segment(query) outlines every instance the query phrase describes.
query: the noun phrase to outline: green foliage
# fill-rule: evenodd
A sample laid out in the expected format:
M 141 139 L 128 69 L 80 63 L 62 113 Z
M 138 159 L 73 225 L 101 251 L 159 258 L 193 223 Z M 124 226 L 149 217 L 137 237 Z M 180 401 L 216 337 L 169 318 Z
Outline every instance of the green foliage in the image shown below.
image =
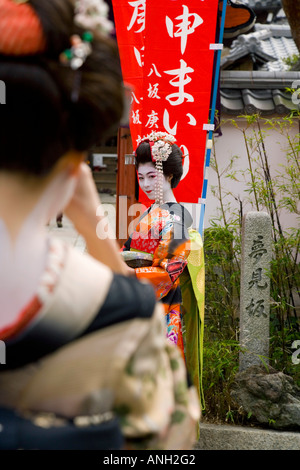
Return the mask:
M 239 274 L 240 270 L 238 258 L 240 251 L 240 245 L 235 242 L 234 231 L 224 227 L 218 226 L 213 222 L 211 228 L 205 230 L 204 239 L 204 250 L 206 261 L 206 285 L 210 287 L 205 291 L 206 305 L 206 316 L 210 321 L 214 328 L 222 330 L 222 328 L 229 331 L 232 337 L 236 336 L 238 308 L 237 298 L 239 297 L 240 287 L 240 278 Z M 237 237 L 235 241 L 239 241 Z
M 204 416 L 232 423 L 251 418 L 242 416 L 231 400 L 230 387 L 238 369 L 240 274 L 241 236 L 243 215 L 246 210 L 265 211 L 270 215 L 272 225 L 273 253 L 269 275 L 271 295 L 270 316 L 270 351 L 269 364 L 276 369 L 292 376 L 297 384 L 300 385 L 300 365 L 291 363 L 293 340 L 300 339 L 300 327 L 298 310 L 300 290 L 299 252 L 300 248 L 300 229 L 296 222 L 300 217 L 300 165 L 299 161 L 300 141 L 300 133 L 292 138 L 291 127 L 299 117 L 290 116 L 280 120 L 272 119 L 263 119 L 259 115 L 244 116 L 243 126 L 231 119 L 230 124 L 242 133 L 249 167 L 237 171 L 235 164 L 239 157 L 235 155 L 222 169 L 214 147 L 212 153 L 211 166 L 216 173 L 218 183 L 212 187 L 212 194 L 219 200 L 219 214 L 210 220 L 210 228 L 204 231 L 204 251 L 206 268 L 204 358 L 203 382 L 206 406 Z M 271 172 L 272 160 L 267 153 L 265 138 L 271 130 L 273 135 L 278 135 L 278 144 L 285 156 L 285 164 Z M 224 178 L 232 180 L 232 189 L 235 181 L 244 181 L 244 192 L 242 196 L 223 188 Z M 281 216 L 284 212 L 293 216 L 295 222 L 291 228 L 283 229 Z
M 270 335 L 270 352 L 271 364 L 274 368 L 283 372 L 288 375 L 292 376 L 296 384 L 300 387 L 300 364 L 294 364 L 292 361 L 292 357 L 294 350 L 292 348 L 293 342 L 300 339 L 300 335 L 296 323 L 297 323 L 296 319 L 292 320 L 295 326 L 291 328 L 286 320 L 283 325 L 279 323 L 276 315 L 271 314 Z
M 294 54 L 292 55 L 282 59 L 283 62 L 288 66 L 288 70 L 292 70 L 294 65 L 296 65 L 298 62 L 300 58 L 299 54 Z
M 222 338 L 221 332 L 212 325 L 206 325 L 204 335 L 204 355 L 203 388 L 205 392 L 205 396 L 206 408 L 203 413 L 204 417 L 215 422 L 222 421 L 232 421 L 237 410 L 234 409 L 230 393 L 230 389 L 236 373 L 238 369 L 239 345 L 237 339 L 230 339 Z

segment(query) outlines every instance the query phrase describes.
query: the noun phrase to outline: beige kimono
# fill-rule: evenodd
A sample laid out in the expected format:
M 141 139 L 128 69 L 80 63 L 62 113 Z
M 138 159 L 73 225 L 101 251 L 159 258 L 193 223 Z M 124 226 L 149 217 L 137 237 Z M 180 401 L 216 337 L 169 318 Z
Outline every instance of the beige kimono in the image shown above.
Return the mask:
M 108 411 L 119 417 L 127 449 L 191 449 L 197 437 L 200 408 L 196 390 L 188 385 L 185 366 L 178 348 L 166 343 L 166 329 L 162 305 L 149 300 L 148 312 L 139 313 L 139 295 L 149 295 L 150 286 L 133 279 L 116 276 L 105 266 L 97 262 L 87 254 L 83 254 L 58 240 L 51 240 L 48 263 L 35 298 L 20 314 L 18 321 L 0 332 L 0 337 L 7 345 L 7 367 L 0 368 L 0 405 L 12 408 L 30 417 L 35 423 L 48 426 L 55 425 L 66 418 L 75 418 L 80 425 L 94 423 Z M 114 307 L 110 319 L 110 304 Z M 33 346 L 29 352 L 25 344 Z M 120 314 L 113 315 L 120 307 Z M 54 338 L 49 345 L 48 338 Z M 23 346 L 24 354 L 20 358 Z M 44 353 L 39 354 L 40 347 Z M 39 342 L 39 334 L 43 340 Z

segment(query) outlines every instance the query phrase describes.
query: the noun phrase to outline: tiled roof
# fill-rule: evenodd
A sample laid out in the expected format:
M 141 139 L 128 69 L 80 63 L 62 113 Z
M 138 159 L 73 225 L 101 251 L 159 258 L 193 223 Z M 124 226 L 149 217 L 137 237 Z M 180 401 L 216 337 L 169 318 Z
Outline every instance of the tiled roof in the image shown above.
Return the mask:
M 257 24 L 255 28 L 255 32 L 240 36 L 233 41 L 229 54 L 221 59 L 221 111 L 231 114 L 246 114 L 259 113 L 263 115 L 278 114 L 288 114 L 293 110 L 300 110 L 299 105 L 292 102 L 291 95 L 285 88 L 292 88 L 295 81 L 300 79 L 300 72 L 291 72 L 283 59 L 299 53 L 293 40 L 289 25 L 277 25 Z M 236 64 L 249 56 L 255 64 L 255 70 L 244 71 L 234 70 Z
M 258 58 L 259 70 L 272 71 L 284 71 L 289 69 L 283 59 L 299 53 L 296 45 L 292 37 L 290 27 L 286 25 L 261 25 L 259 24 L 255 26 L 255 32 L 248 34 L 241 35 L 233 41 L 229 54 L 221 59 L 221 69 L 231 68 L 234 63 L 244 57 L 251 55 Z
M 294 111 L 300 112 L 300 105 L 292 102 L 291 94 L 279 88 L 272 90 L 267 89 L 261 90 L 249 88 L 242 89 L 222 88 L 220 92 L 221 110 L 221 114 L 236 115 L 234 116 L 243 115 L 259 114 L 263 116 L 277 115 L 288 116 Z M 300 73 L 298 76 L 298 81 L 300 78 Z
M 221 85 L 221 112 L 232 115 L 251 114 L 271 115 L 275 114 L 284 115 L 288 115 L 294 110 L 300 111 L 299 105 L 292 102 L 291 94 L 285 91 L 285 88 L 270 88 L 266 81 L 263 88 L 233 88 L 231 79 L 228 84 L 223 78 L 223 85 Z M 294 80 L 300 80 L 300 73 L 294 72 Z M 237 84 L 240 78 L 237 74 L 236 79 Z M 289 87 L 291 87 L 291 83 L 288 83 Z M 255 80 L 255 76 L 251 78 Z
M 274 17 L 272 22 L 276 24 L 288 24 L 288 19 L 287 21 L 286 15 L 282 7 L 278 12 L 279 13 L 276 13 L 275 17 Z
M 281 8 L 282 4 L 281 5 L 281 0 L 241 0 L 241 3 L 245 4 L 251 8 L 255 11 L 259 12 L 260 11 L 265 11 L 272 12 L 276 11 Z

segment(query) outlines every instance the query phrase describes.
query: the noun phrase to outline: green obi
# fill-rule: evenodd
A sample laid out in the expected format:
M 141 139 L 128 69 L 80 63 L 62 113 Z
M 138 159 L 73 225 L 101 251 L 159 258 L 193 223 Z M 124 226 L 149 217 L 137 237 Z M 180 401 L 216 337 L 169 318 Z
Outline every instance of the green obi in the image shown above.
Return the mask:
M 180 277 L 180 284 L 182 295 L 182 310 L 184 327 L 183 332 L 185 347 L 185 353 L 187 369 L 192 381 L 198 392 L 202 408 L 205 409 L 205 404 L 202 383 L 203 361 L 203 345 L 204 323 L 205 278 L 205 269 L 202 237 L 199 232 L 193 229 L 189 229 L 189 233 L 191 242 L 191 251 L 187 259 L 188 263 L 186 268 Z

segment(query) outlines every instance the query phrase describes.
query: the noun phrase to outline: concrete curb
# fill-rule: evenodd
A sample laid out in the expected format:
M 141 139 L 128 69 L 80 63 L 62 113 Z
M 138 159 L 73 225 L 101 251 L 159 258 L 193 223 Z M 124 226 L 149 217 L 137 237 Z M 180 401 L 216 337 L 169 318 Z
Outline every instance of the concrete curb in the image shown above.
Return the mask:
M 300 432 L 292 432 L 268 430 L 257 428 L 229 425 L 217 425 L 204 423 L 200 423 L 200 438 L 193 448 L 196 450 L 300 450 Z

